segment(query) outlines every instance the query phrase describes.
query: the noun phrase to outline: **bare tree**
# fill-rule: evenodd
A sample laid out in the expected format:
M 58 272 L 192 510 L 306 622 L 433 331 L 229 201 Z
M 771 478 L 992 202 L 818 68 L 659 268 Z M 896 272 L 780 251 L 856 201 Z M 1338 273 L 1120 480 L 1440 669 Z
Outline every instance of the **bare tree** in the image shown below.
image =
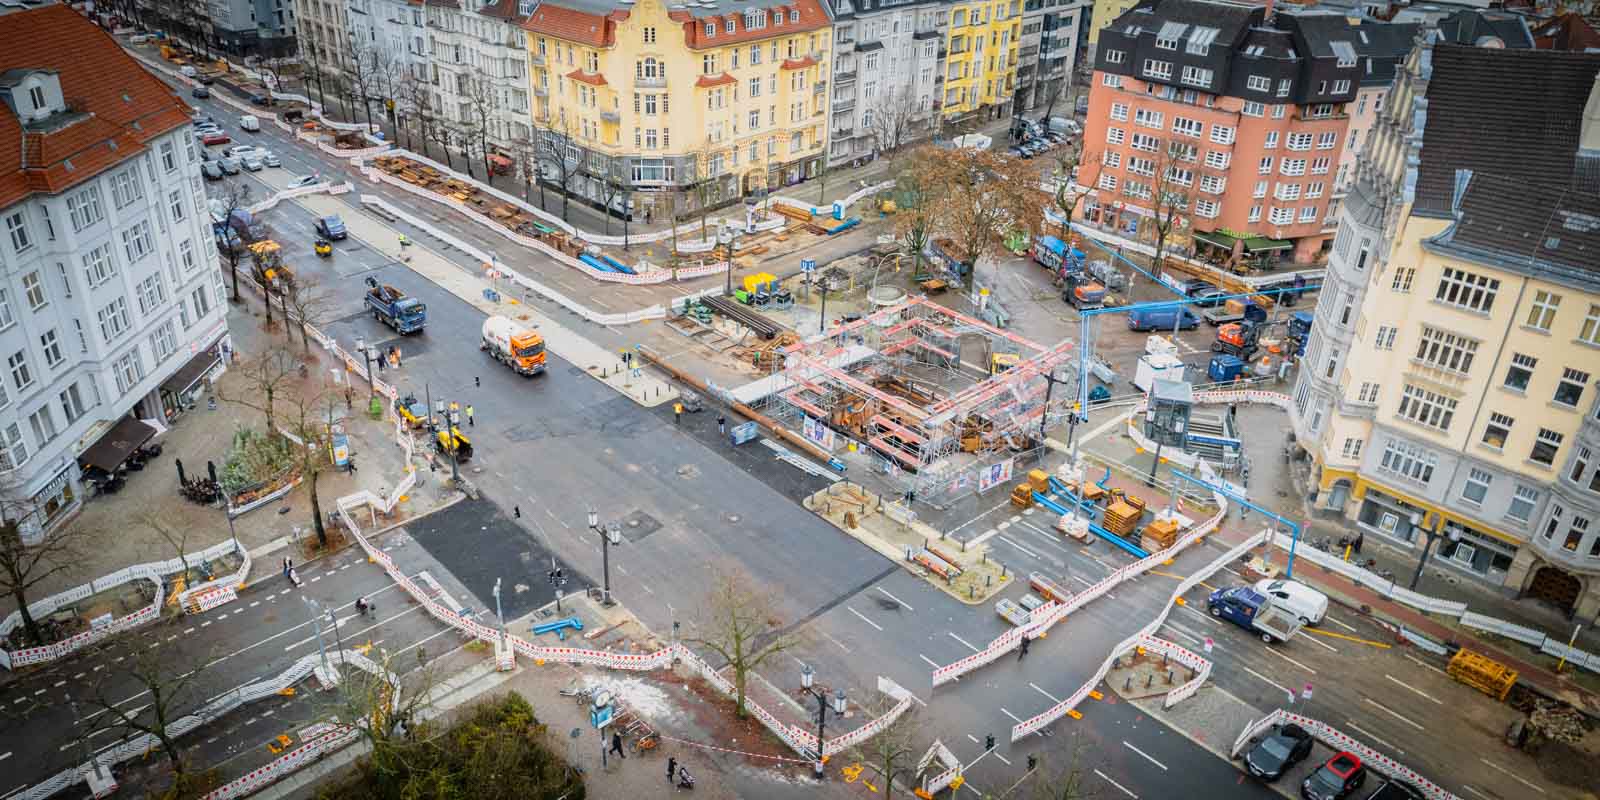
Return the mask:
M 512 155 L 516 163 L 516 175 L 521 179 L 523 187 L 523 200 L 532 203 L 531 194 L 532 185 L 538 182 L 538 174 L 539 166 L 537 144 L 533 137 L 513 139 L 510 143 Z
M 175 648 L 162 639 L 163 630 L 159 628 L 135 635 L 128 647 L 126 659 L 116 670 L 107 670 L 91 688 L 87 702 L 98 710 L 93 724 L 97 731 L 111 731 L 126 736 L 148 734 L 156 739 L 173 772 L 175 780 L 181 784 L 190 776 L 186 750 L 180 743 L 181 732 L 176 724 L 206 702 L 209 654 L 194 660 L 176 657 Z M 130 678 L 143 691 L 134 696 L 142 702 L 135 704 L 126 695 Z
M 400 676 L 406 688 L 396 697 L 394 688 L 385 676 L 360 669 L 344 669 L 339 692 L 328 693 L 327 702 L 320 708 L 320 715 L 330 721 L 347 724 L 352 719 L 367 723 L 354 726 L 371 746 L 370 758 L 373 766 L 380 774 L 397 775 L 407 771 L 408 751 L 426 740 L 424 718 L 430 715 L 438 675 L 427 659 L 425 650 L 419 647 L 414 650 L 385 652 L 380 655 L 367 654 L 386 674 Z
M 0 523 L 0 592 L 10 596 L 18 609 L 27 639 L 34 647 L 47 644 L 42 629 L 28 608 L 32 589 L 56 578 L 75 574 L 93 546 L 89 533 L 83 526 L 66 524 L 44 529 L 40 538 L 32 544 L 24 543 L 22 527 L 24 523 L 44 525 L 45 520 L 44 509 L 31 499 L 13 498 L 8 491 L 6 498 L 0 500 L 0 512 L 5 520 Z
M 769 658 L 792 648 L 798 643 L 792 634 L 784 631 L 771 594 L 754 586 L 746 573 L 735 565 L 723 565 L 711 577 L 711 587 L 705 596 L 699 620 L 691 625 L 685 641 L 712 651 L 723 659 L 731 671 L 736 694 L 736 713 L 741 718 L 746 716 L 746 687 L 749 676 Z
M 920 721 L 916 717 L 916 710 L 912 707 L 881 731 L 862 743 L 853 747 L 851 753 L 852 758 L 871 767 L 876 773 L 883 786 L 884 800 L 892 800 L 895 780 L 899 772 L 912 773 L 915 768 L 915 760 L 918 756 L 915 741 L 920 733 Z M 888 713 L 897 702 L 886 695 L 880 695 L 875 707 L 871 709 L 874 718 Z
M 294 392 L 286 399 L 287 431 L 300 441 L 297 450 L 297 466 L 306 485 L 310 500 L 310 520 L 320 546 L 325 548 L 329 545 L 320 502 L 319 485 L 321 475 L 333 467 L 330 455 L 332 448 L 332 435 L 339 403 L 336 394 L 326 388 L 316 390 L 305 386 L 301 392 Z
M 425 132 L 427 136 L 426 141 L 430 141 L 439 145 L 442 151 L 448 167 L 453 169 L 453 164 L 451 147 L 456 137 L 453 125 L 447 114 L 441 109 L 436 109 L 429 119 Z
M 288 283 L 283 294 L 286 306 L 293 309 L 297 327 L 300 329 L 303 349 L 306 353 L 310 354 L 309 329 L 316 326 L 323 321 L 324 316 L 336 306 L 336 297 L 323 286 L 320 280 L 313 276 L 303 275 Z
M 372 129 L 370 104 L 374 91 L 379 88 L 380 75 L 384 69 L 383 64 L 391 57 L 378 41 L 361 41 L 353 29 L 349 34 L 350 53 L 351 57 L 346 72 L 349 77 L 350 90 L 360 102 L 368 132 Z
M 919 101 L 910 86 L 901 86 L 887 93 L 866 112 L 866 127 L 874 138 L 874 146 L 881 155 L 893 155 L 914 136 L 920 116 Z
M 489 160 L 490 148 L 488 139 L 491 129 L 492 119 L 497 106 L 495 86 L 493 80 L 481 70 L 474 69 L 471 74 L 466 76 L 464 96 L 466 100 L 463 110 L 470 118 L 470 128 L 485 170 L 485 181 L 492 183 L 493 170 Z
M 562 219 L 568 219 L 572 180 L 579 174 L 581 156 L 575 143 L 577 131 L 576 121 L 562 109 L 547 127 L 538 129 L 538 159 L 543 182 L 553 182 L 562 194 Z
M 290 382 L 303 367 L 303 362 L 286 346 L 272 344 L 259 354 L 242 360 L 240 367 L 243 385 L 242 392 L 217 392 L 223 399 L 263 413 L 267 435 L 276 435 L 276 401 L 292 388 Z
M 919 273 L 921 262 L 935 226 L 933 195 L 936 189 L 926 160 L 936 155 L 933 151 L 918 148 L 908 159 L 897 160 L 894 166 L 896 213 L 893 219 L 896 234 L 913 256 L 913 276 Z
M 1100 796 L 1100 792 L 1093 787 L 1094 764 L 1091 759 L 1095 751 L 1093 744 L 1075 733 L 1069 741 L 1039 756 L 1040 761 L 1036 767 L 1041 773 L 1034 783 L 1032 797 L 1036 800 L 1089 800 Z
M 234 214 L 248 205 L 252 192 L 251 184 L 241 181 L 228 181 L 220 193 L 213 195 L 213 199 L 218 201 L 224 216 L 222 226 L 214 234 L 219 251 L 228 262 L 231 275 L 232 302 L 237 303 L 241 301 L 239 290 L 239 262 L 243 254 L 243 247 L 234 245 L 233 232 L 233 222 Z
M 685 155 L 694 166 L 695 172 L 690 190 L 694 195 L 701 224 L 701 239 L 705 242 L 708 232 L 708 214 L 719 193 L 716 182 L 720 177 L 721 160 L 716 147 L 708 137 L 698 146 L 687 151 Z
M 1159 276 L 1164 265 L 1165 253 L 1172 231 L 1181 223 L 1187 225 L 1191 205 L 1197 148 L 1187 143 L 1172 141 L 1161 146 L 1157 154 L 1150 198 L 1154 204 L 1153 215 L 1146 220 L 1147 228 L 1153 233 L 1156 244 L 1156 252 L 1153 264 L 1154 273 Z
M 1070 235 L 1070 228 L 1073 217 L 1084 199 L 1093 191 L 1102 167 L 1102 158 L 1097 151 L 1086 152 L 1080 143 L 1063 150 L 1058 157 L 1058 168 L 1055 176 L 1056 188 L 1052 198 L 1054 204 L 1062 216 L 1061 239 L 1066 242 Z
M 410 70 L 406 70 L 398 81 L 397 100 L 401 122 L 397 122 L 397 127 L 406 132 L 407 148 L 413 148 L 417 139 L 422 141 L 421 150 L 426 154 L 433 117 L 433 113 L 430 107 L 431 99 L 427 80 Z M 415 125 L 416 131 L 412 134 L 411 125 L 401 124 L 406 121 Z

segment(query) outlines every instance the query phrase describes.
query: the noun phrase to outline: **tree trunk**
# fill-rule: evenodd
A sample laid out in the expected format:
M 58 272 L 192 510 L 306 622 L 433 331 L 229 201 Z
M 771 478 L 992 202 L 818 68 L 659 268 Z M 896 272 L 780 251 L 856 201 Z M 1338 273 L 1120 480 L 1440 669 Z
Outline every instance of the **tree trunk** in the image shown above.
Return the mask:
M 29 611 L 25 587 L 21 586 L 22 581 L 15 581 L 12 590 L 12 594 L 21 617 L 28 639 L 36 646 L 42 646 L 46 644 L 43 637 L 43 633 L 36 621 Z
M 563 221 L 570 221 L 569 217 L 570 197 L 570 182 L 571 178 L 568 174 L 563 180 L 562 205 L 562 217 Z
M 318 489 L 320 470 L 312 470 L 309 479 L 309 490 L 314 529 L 320 546 L 324 549 L 328 547 L 328 538 L 320 505 Z
M 230 258 L 230 267 L 232 274 L 232 294 L 231 301 L 237 303 L 241 301 L 239 289 L 239 272 L 236 259 Z
M 746 705 L 746 694 L 747 674 L 737 662 L 732 665 L 736 692 L 736 715 L 742 719 L 748 716 Z

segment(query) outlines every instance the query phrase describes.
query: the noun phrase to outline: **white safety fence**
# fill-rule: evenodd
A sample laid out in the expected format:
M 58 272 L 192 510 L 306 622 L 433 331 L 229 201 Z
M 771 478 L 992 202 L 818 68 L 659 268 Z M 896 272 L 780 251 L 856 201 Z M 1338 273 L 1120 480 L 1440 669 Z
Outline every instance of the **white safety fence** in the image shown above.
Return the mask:
M 178 596 L 181 601 L 200 589 L 240 583 L 248 573 L 250 562 L 248 552 L 236 539 L 231 539 L 186 557 L 131 566 L 77 587 L 30 603 L 27 610 L 34 619 L 42 619 L 65 607 L 92 596 L 134 581 L 149 581 L 155 585 L 149 605 L 127 615 L 100 625 L 91 624 L 90 629 L 54 644 L 8 651 L 0 647 L 0 666 L 9 669 L 56 660 L 122 631 L 129 630 L 157 619 L 166 600 L 164 578 L 185 571 L 192 565 L 203 563 L 236 551 L 242 555 L 243 563 L 235 573 L 218 577 Z M 22 623 L 21 611 L 13 611 L 0 624 L 0 641 L 6 640 Z
M 353 187 L 348 181 L 337 185 L 325 181 L 313 185 L 282 190 L 262 202 L 249 206 L 247 210 L 252 214 L 258 214 L 271 209 L 283 201 L 299 197 L 322 193 L 327 193 L 331 195 L 339 195 L 353 191 Z
M 1325 723 L 1294 713 L 1279 709 L 1246 727 L 1236 739 L 1230 751 L 1231 756 L 1238 758 L 1250 741 L 1276 725 L 1297 724 L 1326 746 L 1338 751 L 1348 751 L 1358 756 L 1364 765 L 1386 777 L 1408 783 L 1420 790 L 1428 800 L 1461 800 L 1456 795 L 1440 787 L 1393 758 Z

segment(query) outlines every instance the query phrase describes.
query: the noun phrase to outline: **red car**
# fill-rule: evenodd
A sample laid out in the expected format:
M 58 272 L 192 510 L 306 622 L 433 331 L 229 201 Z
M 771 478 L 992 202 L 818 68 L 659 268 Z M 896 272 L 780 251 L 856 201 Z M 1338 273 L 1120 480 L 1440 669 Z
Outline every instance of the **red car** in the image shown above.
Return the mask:
M 231 142 L 231 138 L 225 133 L 216 133 L 203 136 L 201 139 L 202 144 L 208 146 L 224 144 Z
M 1361 787 L 1367 776 L 1367 769 L 1356 754 L 1346 751 L 1336 754 L 1303 781 L 1300 794 L 1304 800 L 1341 800 Z

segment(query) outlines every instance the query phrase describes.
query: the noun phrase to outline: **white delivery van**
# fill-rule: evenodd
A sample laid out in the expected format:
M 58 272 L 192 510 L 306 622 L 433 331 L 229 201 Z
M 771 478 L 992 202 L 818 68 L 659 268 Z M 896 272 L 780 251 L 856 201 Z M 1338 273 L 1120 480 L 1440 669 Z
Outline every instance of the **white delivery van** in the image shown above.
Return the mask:
M 185 65 L 180 68 L 180 74 L 189 78 L 195 78 L 198 73 L 197 69 L 193 66 L 189 65 Z
M 260 129 L 260 123 L 258 118 L 253 115 L 248 114 L 240 116 L 239 125 L 241 129 L 251 132 L 258 132 Z
M 1273 604 L 1298 616 L 1303 623 L 1313 627 L 1319 625 L 1325 617 L 1329 606 L 1329 601 L 1326 595 L 1302 583 L 1290 580 L 1265 579 L 1256 583 L 1253 588 L 1259 593 L 1266 595 L 1272 599 Z

